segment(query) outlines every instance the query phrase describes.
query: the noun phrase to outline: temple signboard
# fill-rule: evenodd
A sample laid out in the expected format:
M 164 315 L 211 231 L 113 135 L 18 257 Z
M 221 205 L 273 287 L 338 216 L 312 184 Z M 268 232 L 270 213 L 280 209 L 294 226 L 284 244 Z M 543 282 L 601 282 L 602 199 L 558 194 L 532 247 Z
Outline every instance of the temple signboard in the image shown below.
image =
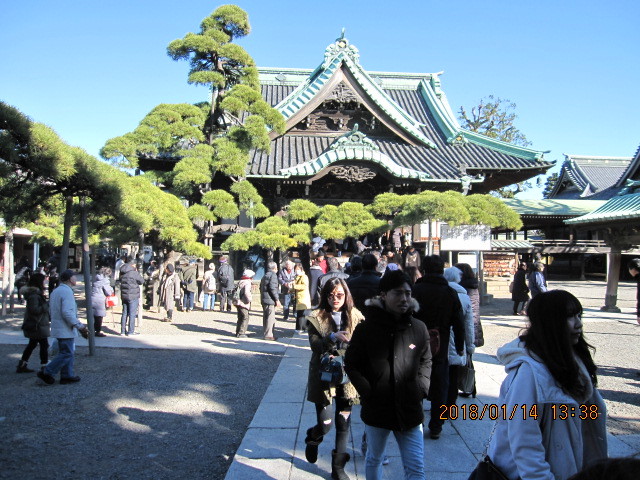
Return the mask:
M 491 251 L 491 227 L 484 225 L 465 225 L 453 226 L 443 223 L 440 225 L 441 251 Z

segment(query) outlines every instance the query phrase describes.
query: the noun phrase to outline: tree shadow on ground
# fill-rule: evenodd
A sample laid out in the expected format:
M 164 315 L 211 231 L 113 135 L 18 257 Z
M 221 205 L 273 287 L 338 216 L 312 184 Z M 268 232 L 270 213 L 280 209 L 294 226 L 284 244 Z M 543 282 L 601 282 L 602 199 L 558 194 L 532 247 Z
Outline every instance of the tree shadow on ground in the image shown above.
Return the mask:
M 173 479 L 182 477 L 219 479 L 223 478 L 268 385 L 280 362 L 281 355 L 276 353 L 242 352 L 232 355 L 221 352 L 190 350 L 124 349 L 107 348 L 90 358 L 87 347 L 77 347 L 76 372 L 82 379 L 79 384 L 46 386 L 33 374 L 15 375 L 15 367 L 23 347 L 18 345 L 0 345 L 0 382 L 3 386 L 3 400 L 0 406 L 4 436 L 11 448 L 0 449 L 0 463 L 7 478 L 49 479 L 53 470 L 60 479 L 99 478 Z
M 599 378 L 606 377 L 614 377 L 626 380 L 626 384 L 637 389 L 635 392 L 624 391 L 604 389 L 600 387 L 599 390 L 604 398 L 607 400 L 623 403 L 635 406 L 640 405 L 640 369 L 609 366 L 598 366 L 597 374 Z

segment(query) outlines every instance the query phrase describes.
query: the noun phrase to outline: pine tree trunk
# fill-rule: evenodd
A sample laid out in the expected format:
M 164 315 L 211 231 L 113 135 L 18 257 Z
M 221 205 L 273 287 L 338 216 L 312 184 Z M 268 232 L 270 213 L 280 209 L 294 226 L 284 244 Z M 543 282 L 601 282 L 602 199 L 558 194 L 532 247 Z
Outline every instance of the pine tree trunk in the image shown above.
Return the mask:
M 69 247 L 70 241 L 70 234 L 71 226 L 73 219 L 73 197 L 70 196 L 66 198 L 64 223 L 63 242 L 60 259 L 59 270 L 59 275 L 68 268 Z
M 137 264 L 140 275 L 144 275 L 144 233 L 141 229 L 139 232 L 139 241 L 138 260 Z M 140 298 L 137 315 L 138 321 L 138 327 L 142 327 L 143 315 L 144 293 L 144 285 L 139 285 L 140 294 Z
M 80 200 L 81 204 L 81 224 L 82 246 L 82 255 L 83 273 L 85 292 L 87 321 L 89 332 L 89 355 L 95 355 L 95 325 L 91 299 L 92 287 L 90 261 L 89 254 L 90 248 L 88 240 L 88 235 L 87 212 L 86 199 L 83 195 Z
M 13 303 L 12 299 L 13 295 L 14 279 L 13 260 L 14 238 L 12 225 L 6 225 L 5 239 L 4 244 L 4 263 L 3 280 L 2 303 L 2 314 L 3 316 L 7 314 L 7 302 L 10 301 Z M 9 310 L 8 311 L 13 312 L 13 304 Z

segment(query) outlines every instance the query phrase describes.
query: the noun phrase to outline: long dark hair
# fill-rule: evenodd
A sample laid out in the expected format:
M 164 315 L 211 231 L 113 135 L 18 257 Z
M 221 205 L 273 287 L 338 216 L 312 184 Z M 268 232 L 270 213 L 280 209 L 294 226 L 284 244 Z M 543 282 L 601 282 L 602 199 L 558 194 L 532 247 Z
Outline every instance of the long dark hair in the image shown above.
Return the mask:
M 46 276 L 40 273 L 34 273 L 30 278 L 28 282 L 28 286 L 33 287 L 35 287 L 41 290 L 41 292 L 44 292 L 44 283 Z
M 469 264 L 465 263 L 458 263 L 454 265 L 454 266 L 460 270 L 461 270 L 462 274 L 461 282 L 462 281 L 469 279 L 475 279 L 477 278 L 474 272 L 472 267 Z
M 341 278 L 337 277 L 333 277 L 326 282 L 321 290 L 318 308 L 327 312 L 332 312 L 333 308 L 330 304 L 328 298 L 335 288 L 341 286 L 345 293 L 344 303 L 341 309 L 341 311 L 347 315 L 349 330 L 351 327 L 351 312 L 354 307 L 353 299 L 349 289 L 345 281 Z
M 596 368 L 590 353 L 596 349 L 587 343 L 581 332 L 577 344 L 573 345 L 567 319 L 575 315 L 582 316 L 583 309 L 581 304 L 575 296 L 565 290 L 553 290 L 538 294 L 532 299 L 527 308 L 530 325 L 521 337 L 527 349 L 534 353 L 541 358 L 555 380 L 565 392 L 577 399 L 584 397 L 587 387 L 580 382 L 579 366 L 573 354 L 578 356 L 584 364 L 595 387 L 597 383 Z

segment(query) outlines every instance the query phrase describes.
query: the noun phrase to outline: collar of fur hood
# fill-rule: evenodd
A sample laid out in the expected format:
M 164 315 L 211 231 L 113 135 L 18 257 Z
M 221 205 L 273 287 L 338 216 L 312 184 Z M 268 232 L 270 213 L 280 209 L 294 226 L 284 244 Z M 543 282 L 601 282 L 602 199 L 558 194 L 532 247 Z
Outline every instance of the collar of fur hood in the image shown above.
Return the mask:
M 384 302 L 382 300 L 380 296 L 376 296 L 365 301 L 365 305 L 368 306 L 378 307 L 379 308 L 385 310 Z M 420 308 L 419 304 L 416 299 L 412 297 L 410 300 L 410 312 L 418 312 Z

